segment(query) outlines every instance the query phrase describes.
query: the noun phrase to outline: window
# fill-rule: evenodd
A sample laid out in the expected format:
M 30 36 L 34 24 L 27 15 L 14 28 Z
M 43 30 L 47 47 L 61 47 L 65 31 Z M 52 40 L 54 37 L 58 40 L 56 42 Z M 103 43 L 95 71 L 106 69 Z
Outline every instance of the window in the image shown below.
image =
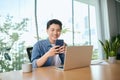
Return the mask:
M 98 48 L 97 42 L 98 43 L 97 37 L 96 16 L 96 9 L 95 2 L 96 0 L 50 0 L 37 0 L 37 12 L 38 26 L 39 40 L 47 38 L 46 29 L 46 25 L 47 21 L 51 19 L 56 18 L 62 21 L 63 25 L 63 30 L 62 34 L 60 38 L 63 38 L 65 41 L 69 46 L 77 45 L 94 45 L 94 50 L 93 59 L 97 59 L 99 58 L 98 51 L 97 52 Z M 36 30 L 34 14 L 34 9 L 35 7 L 34 0 L 13 0 L 11 1 L 7 0 L 3 0 L 0 4 L 1 5 L 0 10 L 0 38 L 1 36 L 0 43 L 1 47 L 0 48 L 0 72 L 8 71 L 13 70 L 20 70 L 21 68 L 21 64 L 26 61 L 29 61 L 26 50 L 26 48 L 30 46 L 30 47 L 34 45 L 37 40 Z M 93 3 L 88 3 L 91 2 Z
M 28 58 L 26 52 L 26 47 L 31 46 L 35 43 L 36 39 L 35 38 L 35 34 L 37 34 L 32 32 L 35 32 L 34 21 L 34 4 L 33 0 L 16 0 L 8 1 L 10 0 L 5 0 L 0 3 L 0 38 L 1 36 L 0 41 L 0 72 L 15 70 L 20 70 L 21 68 L 21 64 L 26 61 L 28 61 Z
M 91 1 L 93 2 L 89 3 L 91 0 L 85 1 L 87 0 L 75 0 L 74 3 L 74 44 L 77 45 L 93 45 L 94 47 L 92 48 L 94 48 L 93 52 L 94 50 L 93 55 L 93 59 L 97 59 L 99 58 L 98 51 L 98 43 L 97 32 L 96 17 L 96 8 L 95 4 L 96 6 L 95 2 L 96 4 L 95 0 L 93 0 Z

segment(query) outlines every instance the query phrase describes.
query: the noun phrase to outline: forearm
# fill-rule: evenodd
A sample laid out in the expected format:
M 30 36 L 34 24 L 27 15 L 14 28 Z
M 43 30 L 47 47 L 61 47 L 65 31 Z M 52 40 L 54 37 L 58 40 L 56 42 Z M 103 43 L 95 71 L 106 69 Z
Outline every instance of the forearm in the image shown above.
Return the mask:
M 37 66 L 40 67 L 43 65 L 44 65 L 44 64 L 47 60 L 49 56 L 48 53 L 46 53 L 36 61 Z

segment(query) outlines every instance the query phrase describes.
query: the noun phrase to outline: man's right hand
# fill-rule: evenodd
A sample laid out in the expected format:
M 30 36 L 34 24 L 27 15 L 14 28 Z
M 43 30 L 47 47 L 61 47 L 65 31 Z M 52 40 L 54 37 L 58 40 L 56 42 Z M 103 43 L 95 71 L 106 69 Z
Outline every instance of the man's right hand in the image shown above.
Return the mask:
M 59 53 L 59 46 L 55 46 L 51 48 L 50 49 L 47 53 L 49 57 L 53 56 Z

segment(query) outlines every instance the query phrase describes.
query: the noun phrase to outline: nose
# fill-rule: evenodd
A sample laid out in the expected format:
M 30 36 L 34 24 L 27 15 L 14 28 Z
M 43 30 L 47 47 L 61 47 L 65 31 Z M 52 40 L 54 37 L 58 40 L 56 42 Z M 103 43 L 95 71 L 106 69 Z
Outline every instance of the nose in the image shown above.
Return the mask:
M 55 29 L 54 34 L 57 34 L 59 32 L 56 30 Z

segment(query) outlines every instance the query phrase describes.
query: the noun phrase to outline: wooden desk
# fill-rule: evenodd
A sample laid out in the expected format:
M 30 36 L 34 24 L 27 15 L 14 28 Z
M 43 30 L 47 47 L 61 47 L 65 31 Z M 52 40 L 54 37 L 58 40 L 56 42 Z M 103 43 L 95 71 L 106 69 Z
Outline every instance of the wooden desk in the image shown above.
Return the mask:
M 116 63 L 118 64 L 106 64 L 92 65 L 89 67 L 88 67 L 77 69 L 66 71 L 61 70 L 54 67 L 45 67 L 34 69 L 32 72 L 28 73 L 24 73 L 20 70 L 21 71 L 14 71 L 2 73 L 0 73 L 0 80 L 120 80 L 120 62 Z

